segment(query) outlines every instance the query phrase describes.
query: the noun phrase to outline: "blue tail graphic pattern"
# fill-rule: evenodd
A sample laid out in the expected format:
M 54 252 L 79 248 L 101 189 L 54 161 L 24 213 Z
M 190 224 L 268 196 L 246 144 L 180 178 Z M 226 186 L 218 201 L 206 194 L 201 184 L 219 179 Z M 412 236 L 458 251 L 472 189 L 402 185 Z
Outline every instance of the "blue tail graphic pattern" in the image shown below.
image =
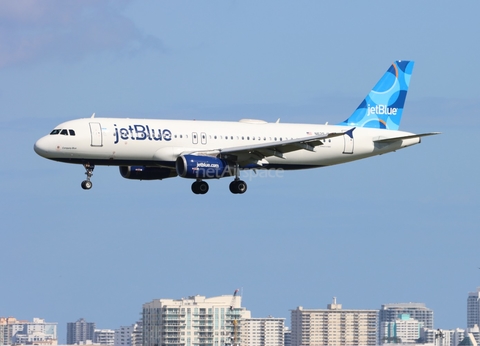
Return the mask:
M 348 119 L 337 125 L 354 126 L 372 128 L 378 128 L 394 130 L 398 130 L 400 123 L 414 63 L 413 61 L 395 61 L 371 91 L 354 112 Z

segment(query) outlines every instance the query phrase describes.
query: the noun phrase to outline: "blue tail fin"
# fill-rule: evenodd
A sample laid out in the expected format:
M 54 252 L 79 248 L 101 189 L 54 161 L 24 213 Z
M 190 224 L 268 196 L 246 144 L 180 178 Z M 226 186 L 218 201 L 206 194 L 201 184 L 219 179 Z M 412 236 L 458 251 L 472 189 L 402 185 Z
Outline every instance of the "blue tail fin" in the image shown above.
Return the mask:
M 388 129 L 393 130 L 398 130 L 400 123 L 414 63 L 413 61 L 395 61 L 354 112 L 348 119 L 338 125 Z

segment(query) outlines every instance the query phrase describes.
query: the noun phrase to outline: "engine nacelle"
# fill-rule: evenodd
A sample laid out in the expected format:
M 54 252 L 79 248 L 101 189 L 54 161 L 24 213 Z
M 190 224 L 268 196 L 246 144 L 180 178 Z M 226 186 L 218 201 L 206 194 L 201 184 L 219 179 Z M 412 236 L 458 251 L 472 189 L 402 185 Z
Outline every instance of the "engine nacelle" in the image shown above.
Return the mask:
M 159 180 L 171 177 L 175 177 L 176 175 L 175 171 L 172 169 L 161 167 L 156 167 L 134 166 L 120 166 L 119 168 L 121 176 L 126 179 L 145 180 L 154 180 L 158 179 Z
M 176 160 L 176 172 L 181 177 L 188 178 L 211 179 L 216 179 L 228 176 L 234 175 L 234 169 L 225 160 L 214 157 L 207 156 L 185 155 L 181 155 Z

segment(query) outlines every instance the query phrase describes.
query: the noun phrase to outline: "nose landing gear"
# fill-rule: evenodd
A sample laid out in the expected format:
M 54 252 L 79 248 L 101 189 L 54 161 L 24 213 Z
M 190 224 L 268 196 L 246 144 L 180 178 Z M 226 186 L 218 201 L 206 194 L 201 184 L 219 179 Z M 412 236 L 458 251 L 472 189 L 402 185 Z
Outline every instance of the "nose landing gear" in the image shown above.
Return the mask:
M 81 187 L 85 190 L 87 190 L 91 189 L 93 185 L 90 179 L 92 177 L 95 166 L 88 163 L 82 165 L 84 166 L 86 171 L 85 173 L 87 177 L 88 178 L 81 183 Z

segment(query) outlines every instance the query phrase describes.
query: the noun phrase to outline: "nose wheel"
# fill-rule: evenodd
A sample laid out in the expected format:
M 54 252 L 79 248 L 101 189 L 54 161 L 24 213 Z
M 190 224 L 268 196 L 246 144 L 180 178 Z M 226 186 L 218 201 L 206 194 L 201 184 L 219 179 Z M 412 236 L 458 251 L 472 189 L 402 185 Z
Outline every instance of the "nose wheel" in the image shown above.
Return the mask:
M 87 163 L 87 164 L 82 165 L 84 166 L 86 171 L 85 173 L 87 177 L 88 178 L 81 183 L 81 187 L 85 190 L 87 190 L 91 189 L 93 185 L 90 179 L 92 178 L 93 172 L 95 166 Z

